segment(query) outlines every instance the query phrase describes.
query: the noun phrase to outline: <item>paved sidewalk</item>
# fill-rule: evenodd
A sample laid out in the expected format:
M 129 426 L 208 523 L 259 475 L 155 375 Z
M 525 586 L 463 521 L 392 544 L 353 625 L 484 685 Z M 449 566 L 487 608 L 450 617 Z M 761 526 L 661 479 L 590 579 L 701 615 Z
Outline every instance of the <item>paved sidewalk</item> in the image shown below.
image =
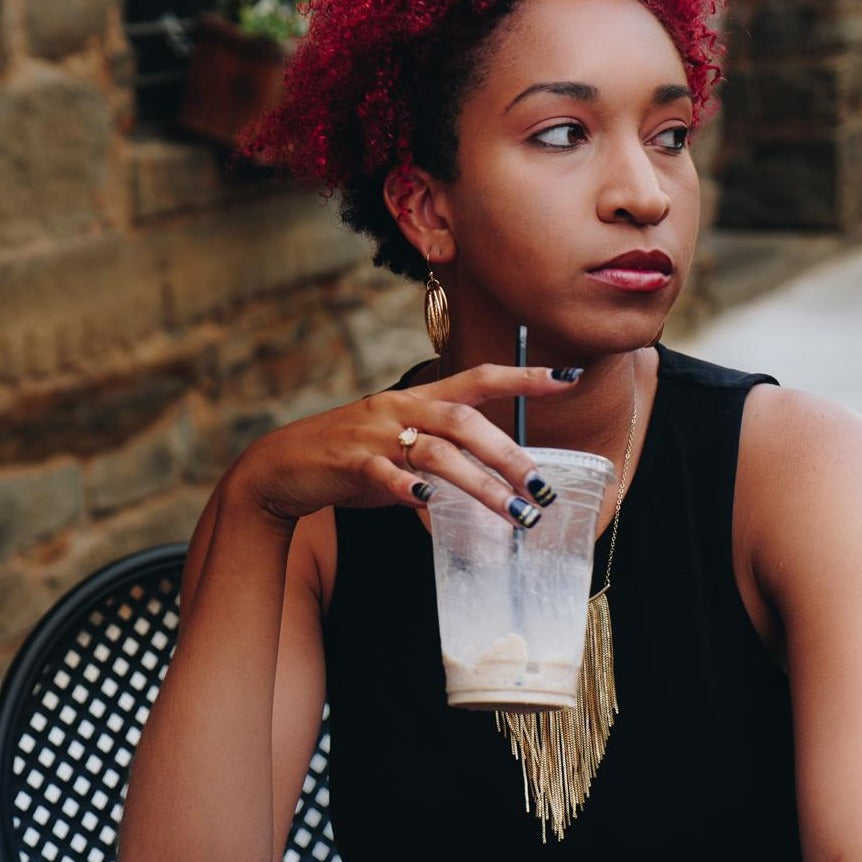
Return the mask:
M 721 364 L 745 370 L 771 373 L 785 386 L 822 394 L 862 412 L 862 246 L 857 246 L 787 281 L 776 289 L 724 312 L 689 336 L 668 341 L 669 346 Z

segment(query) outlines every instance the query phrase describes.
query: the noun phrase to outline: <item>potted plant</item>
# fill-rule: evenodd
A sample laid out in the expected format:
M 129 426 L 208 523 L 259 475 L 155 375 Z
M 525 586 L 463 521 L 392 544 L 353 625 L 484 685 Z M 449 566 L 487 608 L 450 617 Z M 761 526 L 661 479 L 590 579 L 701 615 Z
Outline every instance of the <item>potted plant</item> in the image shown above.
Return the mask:
M 237 22 L 242 30 L 250 35 L 269 38 L 282 44 L 286 44 L 293 39 L 304 34 L 307 28 L 307 19 L 297 11 L 295 3 L 284 0 L 221 0 L 219 7 L 222 14 L 230 20 Z
M 254 119 L 275 106 L 281 93 L 284 65 L 294 39 L 305 31 L 305 19 L 298 13 L 295 3 L 284 0 L 220 0 L 214 12 L 200 15 L 179 121 L 183 128 L 225 146 L 232 147 L 238 134 Z

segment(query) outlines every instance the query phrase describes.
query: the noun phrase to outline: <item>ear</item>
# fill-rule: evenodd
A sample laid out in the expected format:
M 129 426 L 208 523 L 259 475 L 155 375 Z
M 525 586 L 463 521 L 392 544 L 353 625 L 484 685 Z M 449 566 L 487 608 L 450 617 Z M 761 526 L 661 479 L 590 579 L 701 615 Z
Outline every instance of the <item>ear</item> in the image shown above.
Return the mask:
M 448 263 L 454 258 L 457 250 L 454 236 L 446 213 L 441 183 L 421 168 L 399 165 L 387 175 L 383 189 L 384 201 L 404 236 L 419 252 L 424 260 L 430 256 L 434 263 Z

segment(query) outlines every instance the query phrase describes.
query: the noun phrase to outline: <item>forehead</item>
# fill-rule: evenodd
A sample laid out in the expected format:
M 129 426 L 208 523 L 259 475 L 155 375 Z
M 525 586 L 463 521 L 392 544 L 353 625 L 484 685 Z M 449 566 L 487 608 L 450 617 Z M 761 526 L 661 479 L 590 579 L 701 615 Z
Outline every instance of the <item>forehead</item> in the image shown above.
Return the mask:
M 485 83 L 489 95 L 504 100 L 507 92 L 513 97 L 524 88 L 539 81 L 577 81 L 596 86 L 604 96 L 627 93 L 641 88 L 653 92 L 657 86 L 686 83 L 685 69 L 674 43 L 657 18 L 638 0 L 524 0 L 495 36 L 487 56 Z

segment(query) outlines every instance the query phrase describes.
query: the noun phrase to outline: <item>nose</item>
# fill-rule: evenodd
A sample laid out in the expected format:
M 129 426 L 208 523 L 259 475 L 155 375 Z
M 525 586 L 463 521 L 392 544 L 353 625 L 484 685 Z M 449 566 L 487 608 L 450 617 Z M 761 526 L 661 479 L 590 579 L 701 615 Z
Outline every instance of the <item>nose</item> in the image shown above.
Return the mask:
M 616 222 L 640 225 L 657 225 L 666 218 L 670 210 L 670 197 L 663 189 L 658 172 L 640 141 L 633 141 L 614 149 L 605 160 L 603 175 L 597 201 L 598 216 L 602 221 L 610 223 Z

